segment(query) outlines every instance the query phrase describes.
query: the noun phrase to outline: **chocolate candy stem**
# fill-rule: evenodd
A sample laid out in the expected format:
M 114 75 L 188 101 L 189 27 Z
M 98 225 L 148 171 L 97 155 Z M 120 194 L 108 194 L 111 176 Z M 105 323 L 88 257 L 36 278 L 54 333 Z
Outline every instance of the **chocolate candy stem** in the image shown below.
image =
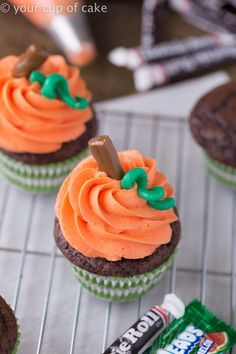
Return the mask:
M 99 169 L 104 172 L 106 172 L 108 176 L 114 179 L 119 180 L 123 177 L 124 173 L 116 150 L 111 140 L 108 136 L 104 135 L 102 136 L 96 137 L 90 140 L 89 143 L 89 148 L 92 154 L 96 160 L 98 164 Z
M 12 73 L 14 77 L 18 78 L 23 77 L 29 77 L 32 71 L 40 67 L 47 58 L 49 54 L 48 53 L 44 48 L 37 46 L 33 44 L 28 47 L 28 48 L 20 57 L 19 61 L 16 64 L 14 68 Z

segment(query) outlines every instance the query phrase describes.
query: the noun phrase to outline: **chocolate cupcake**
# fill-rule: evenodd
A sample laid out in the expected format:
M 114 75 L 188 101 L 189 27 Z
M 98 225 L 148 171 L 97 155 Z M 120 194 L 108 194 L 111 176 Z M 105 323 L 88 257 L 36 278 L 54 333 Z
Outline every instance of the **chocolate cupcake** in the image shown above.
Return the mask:
M 117 154 L 110 140 L 106 135 L 90 140 L 90 149 L 93 155 L 80 162 L 63 183 L 57 197 L 54 236 L 58 247 L 71 263 L 78 279 L 84 287 L 96 296 L 110 300 L 124 301 L 134 299 L 142 295 L 156 285 L 164 271 L 171 263 L 176 252 L 180 237 L 180 224 L 176 210 L 174 209 L 173 188 L 167 181 L 165 175 L 156 170 L 156 163 L 154 159 L 142 156 L 137 150 L 124 151 Z
M 63 57 L 56 55 L 49 55 L 42 49 L 32 45 L 21 57 L 8 56 L 0 60 L 0 170 L 8 181 L 24 189 L 34 192 L 49 192 L 57 190 L 66 176 L 80 160 L 86 156 L 88 140 L 95 135 L 97 123 L 89 103 L 91 95 L 80 75 L 78 68 L 68 65 Z
M 14 313 L 10 307 L 0 295 L 0 353 L 3 354 L 16 354 L 19 343 L 19 338 L 17 322 Z
M 236 121 L 235 113 L 236 107 L 236 85 L 233 81 L 216 88 L 205 95 L 199 100 L 193 109 L 190 118 L 190 126 L 193 136 L 197 142 L 203 149 L 207 169 L 214 178 L 225 185 L 231 187 L 236 188 Z

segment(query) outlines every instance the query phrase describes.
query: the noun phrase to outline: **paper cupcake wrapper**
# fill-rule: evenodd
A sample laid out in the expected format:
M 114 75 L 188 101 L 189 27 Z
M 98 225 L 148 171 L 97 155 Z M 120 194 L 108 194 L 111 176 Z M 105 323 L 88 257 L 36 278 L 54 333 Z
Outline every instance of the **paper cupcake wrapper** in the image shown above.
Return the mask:
M 204 151 L 204 155 L 206 167 L 210 175 L 212 175 L 216 180 L 225 185 L 232 188 L 236 188 L 236 168 L 231 167 L 223 164 L 213 159 Z
M 157 268 L 150 272 L 144 273 L 144 274 L 127 277 L 123 277 L 105 276 L 94 274 L 78 267 L 73 264 L 72 263 L 72 267 L 75 273 L 76 277 L 82 286 L 95 296 L 103 299 L 115 301 L 127 301 L 136 299 L 143 295 L 155 286 L 158 282 L 166 269 L 171 266 L 173 260 L 177 252 L 177 248 L 167 261 Z
M 78 154 L 68 159 L 59 162 L 40 165 L 33 165 L 17 161 L 0 151 L 0 171 L 3 176 L 11 183 L 22 189 L 35 193 L 48 193 L 52 192 L 57 191 L 65 178 L 68 175 L 78 162 L 87 156 L 87 148 Z
M 20 332 L 20 328 L 18 323 L 18 319 L 17 321 L 18 327 L 18 334 L 15 346 L 12 352 L 12 354 L 16 354 L 18 351 L 20 344 L 20 336 L 21 336 Z

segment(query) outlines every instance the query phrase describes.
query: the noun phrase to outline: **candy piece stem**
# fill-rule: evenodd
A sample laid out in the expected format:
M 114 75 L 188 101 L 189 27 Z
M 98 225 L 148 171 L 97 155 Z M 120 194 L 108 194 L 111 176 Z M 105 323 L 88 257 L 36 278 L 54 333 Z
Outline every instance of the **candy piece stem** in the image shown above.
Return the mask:
M 96 137 L 90 140 L 89 143 L 89 148 L 92 154 L 97 162 L 99 169 L 100 170 L 107 173 L 108 176 L 114 179 L 118 180 L 122 179 L 122 178 L 124 174 L 118 155 L 116 150 L 109 136 L 103 135 L 102 136 Z
M 31 44 L 27 49 L 20 57 L 14 68 L 13 67 L 12 75 L 17 78 L 24 77 L 29 77 L 32 71 L 36 69 L 42 65 L 47 58 L 49 54 L 48 53 L 44 48 Z

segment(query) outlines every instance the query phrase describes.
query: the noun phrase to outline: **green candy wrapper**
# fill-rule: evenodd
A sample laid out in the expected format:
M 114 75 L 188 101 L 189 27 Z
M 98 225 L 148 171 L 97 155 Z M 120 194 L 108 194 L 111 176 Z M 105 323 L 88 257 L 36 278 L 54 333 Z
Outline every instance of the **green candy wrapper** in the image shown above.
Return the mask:
M 198 301 L 194 299 L 186 308 L 184 316 L 171 322 L 171 323 L 161 334 L 155 341 L 151 347 L 144 354 L 189 354 L 224 353 L 236 344 L 236 331 L 213 314 L 203 305 Z

